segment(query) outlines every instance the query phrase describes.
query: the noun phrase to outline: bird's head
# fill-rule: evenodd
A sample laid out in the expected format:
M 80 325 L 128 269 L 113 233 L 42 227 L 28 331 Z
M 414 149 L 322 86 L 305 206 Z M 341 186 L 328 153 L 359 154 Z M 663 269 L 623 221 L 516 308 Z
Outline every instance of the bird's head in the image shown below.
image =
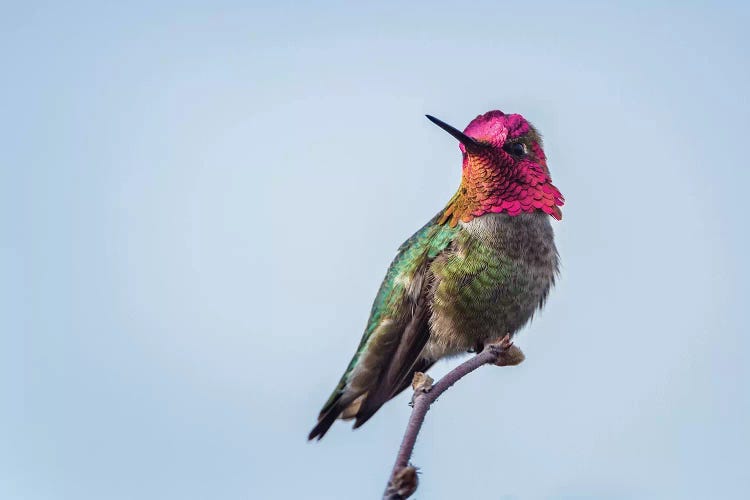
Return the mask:
M 452 227 L 460 221 L 467 222 L 476 217 L 489 213 L 506 213 L 513 216 L 528 212 L 543 211 L 559 220 L 563 217 L 559 207 L 563 204 L 563 197 L 557 188 L 552 184 L 543 149 L 541 137 L 531 124 L 519 114 L 505 114 L 497 109 L 478 116 L 462 132 L 440 120 L 429 115 L 426 117 L 456 138 L 463 155 L 462 180 L 459 190 L 446 208 L 441 222 L 449 222 Z

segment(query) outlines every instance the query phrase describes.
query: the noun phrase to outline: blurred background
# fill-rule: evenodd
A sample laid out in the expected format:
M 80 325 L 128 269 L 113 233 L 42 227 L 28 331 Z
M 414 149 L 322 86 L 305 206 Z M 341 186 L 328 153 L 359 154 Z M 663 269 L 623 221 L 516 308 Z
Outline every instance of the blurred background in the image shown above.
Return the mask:
M 423 471 L 417 498 L 586 499 L 747 498 L 750 493 L 750 371 L 747 327 L 748 283 L 747 163 L 750 7 L 740 2 L 519 3 L 389 2 L 367 5 L 344 2 L 137 2 L 5 3 L 0 18 L 0 229 L 0 499 L 333 499 L 380 498 L 408 417 L 408 393 L 389 403 L 361 430 L 337 423 L 321 443 L 306 443 L 306 435 L 358 343 L 377 287 L 398 245 L 439 210 L 459 185 L 460 157 L 456 141 L 423 118 L 428 112 L 462 129 L 477 114 L 493 109 L 522 113 L 544 133 L 552 177 L 566 197 L 563 222 L 554 223 L 564 268 L 546 308 L 517 338 L 528 360 L 517 368 L 479 370 L 446 393 L 429 414 L 412 459 Z M 458 364 L 456 359 L 436 365 L 434 378 Z

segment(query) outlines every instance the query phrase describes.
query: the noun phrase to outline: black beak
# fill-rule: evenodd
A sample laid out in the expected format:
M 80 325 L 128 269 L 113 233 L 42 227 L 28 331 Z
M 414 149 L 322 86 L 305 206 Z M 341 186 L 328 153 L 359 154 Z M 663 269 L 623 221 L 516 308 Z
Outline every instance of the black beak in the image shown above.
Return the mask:
M 459 130 L 436 118 L 430 115 L 425 115 L 428 119 L 454 137 L 465 146 L 468 152 L 476 152 L 484 148 L 485 145 L 468 136 Z

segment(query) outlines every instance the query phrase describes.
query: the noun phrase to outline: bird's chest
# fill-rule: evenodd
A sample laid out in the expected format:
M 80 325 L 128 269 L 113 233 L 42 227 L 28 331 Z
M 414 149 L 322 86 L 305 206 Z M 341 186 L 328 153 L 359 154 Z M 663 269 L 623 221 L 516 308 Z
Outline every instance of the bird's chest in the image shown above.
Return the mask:
M 554 279 L 558 262 L 549 216 L 541 214 L 525 214 L 514 217 L 503 214 L 488 214 L 464 224 L 451 249 L 433 263 L 432 270 L 435 277 L 432 290 L 431 347 L 435 354 L 461 352 L 487 340 L 509 333 L 513 333 L 526 323 L 545 298 Z

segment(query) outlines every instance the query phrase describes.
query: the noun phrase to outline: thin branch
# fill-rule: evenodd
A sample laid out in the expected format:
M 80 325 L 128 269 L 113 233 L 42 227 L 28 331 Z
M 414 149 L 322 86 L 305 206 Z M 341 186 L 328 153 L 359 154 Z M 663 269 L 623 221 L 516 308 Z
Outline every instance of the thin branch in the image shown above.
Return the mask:
M 416 440 L 427 412 L 434 401 L 444 392 L 459 380 L 481 366 L 488 364 L 493 364 L 501 366 L 516 365 L 523 361 L 525 357 L 519 348 L 513 345 L 508 335 L 496 343 L 487 344 L 481 352 L 455 368 L 433 385 L 430 377 L 420 372 L 416 373 L 412 384 L 415 391 L 412 400 L 413 408 L 384 496 L 384 500 L 402 500 L 409 497 L 417 488 L 417 479 L 416 468 L 409 464 Z

